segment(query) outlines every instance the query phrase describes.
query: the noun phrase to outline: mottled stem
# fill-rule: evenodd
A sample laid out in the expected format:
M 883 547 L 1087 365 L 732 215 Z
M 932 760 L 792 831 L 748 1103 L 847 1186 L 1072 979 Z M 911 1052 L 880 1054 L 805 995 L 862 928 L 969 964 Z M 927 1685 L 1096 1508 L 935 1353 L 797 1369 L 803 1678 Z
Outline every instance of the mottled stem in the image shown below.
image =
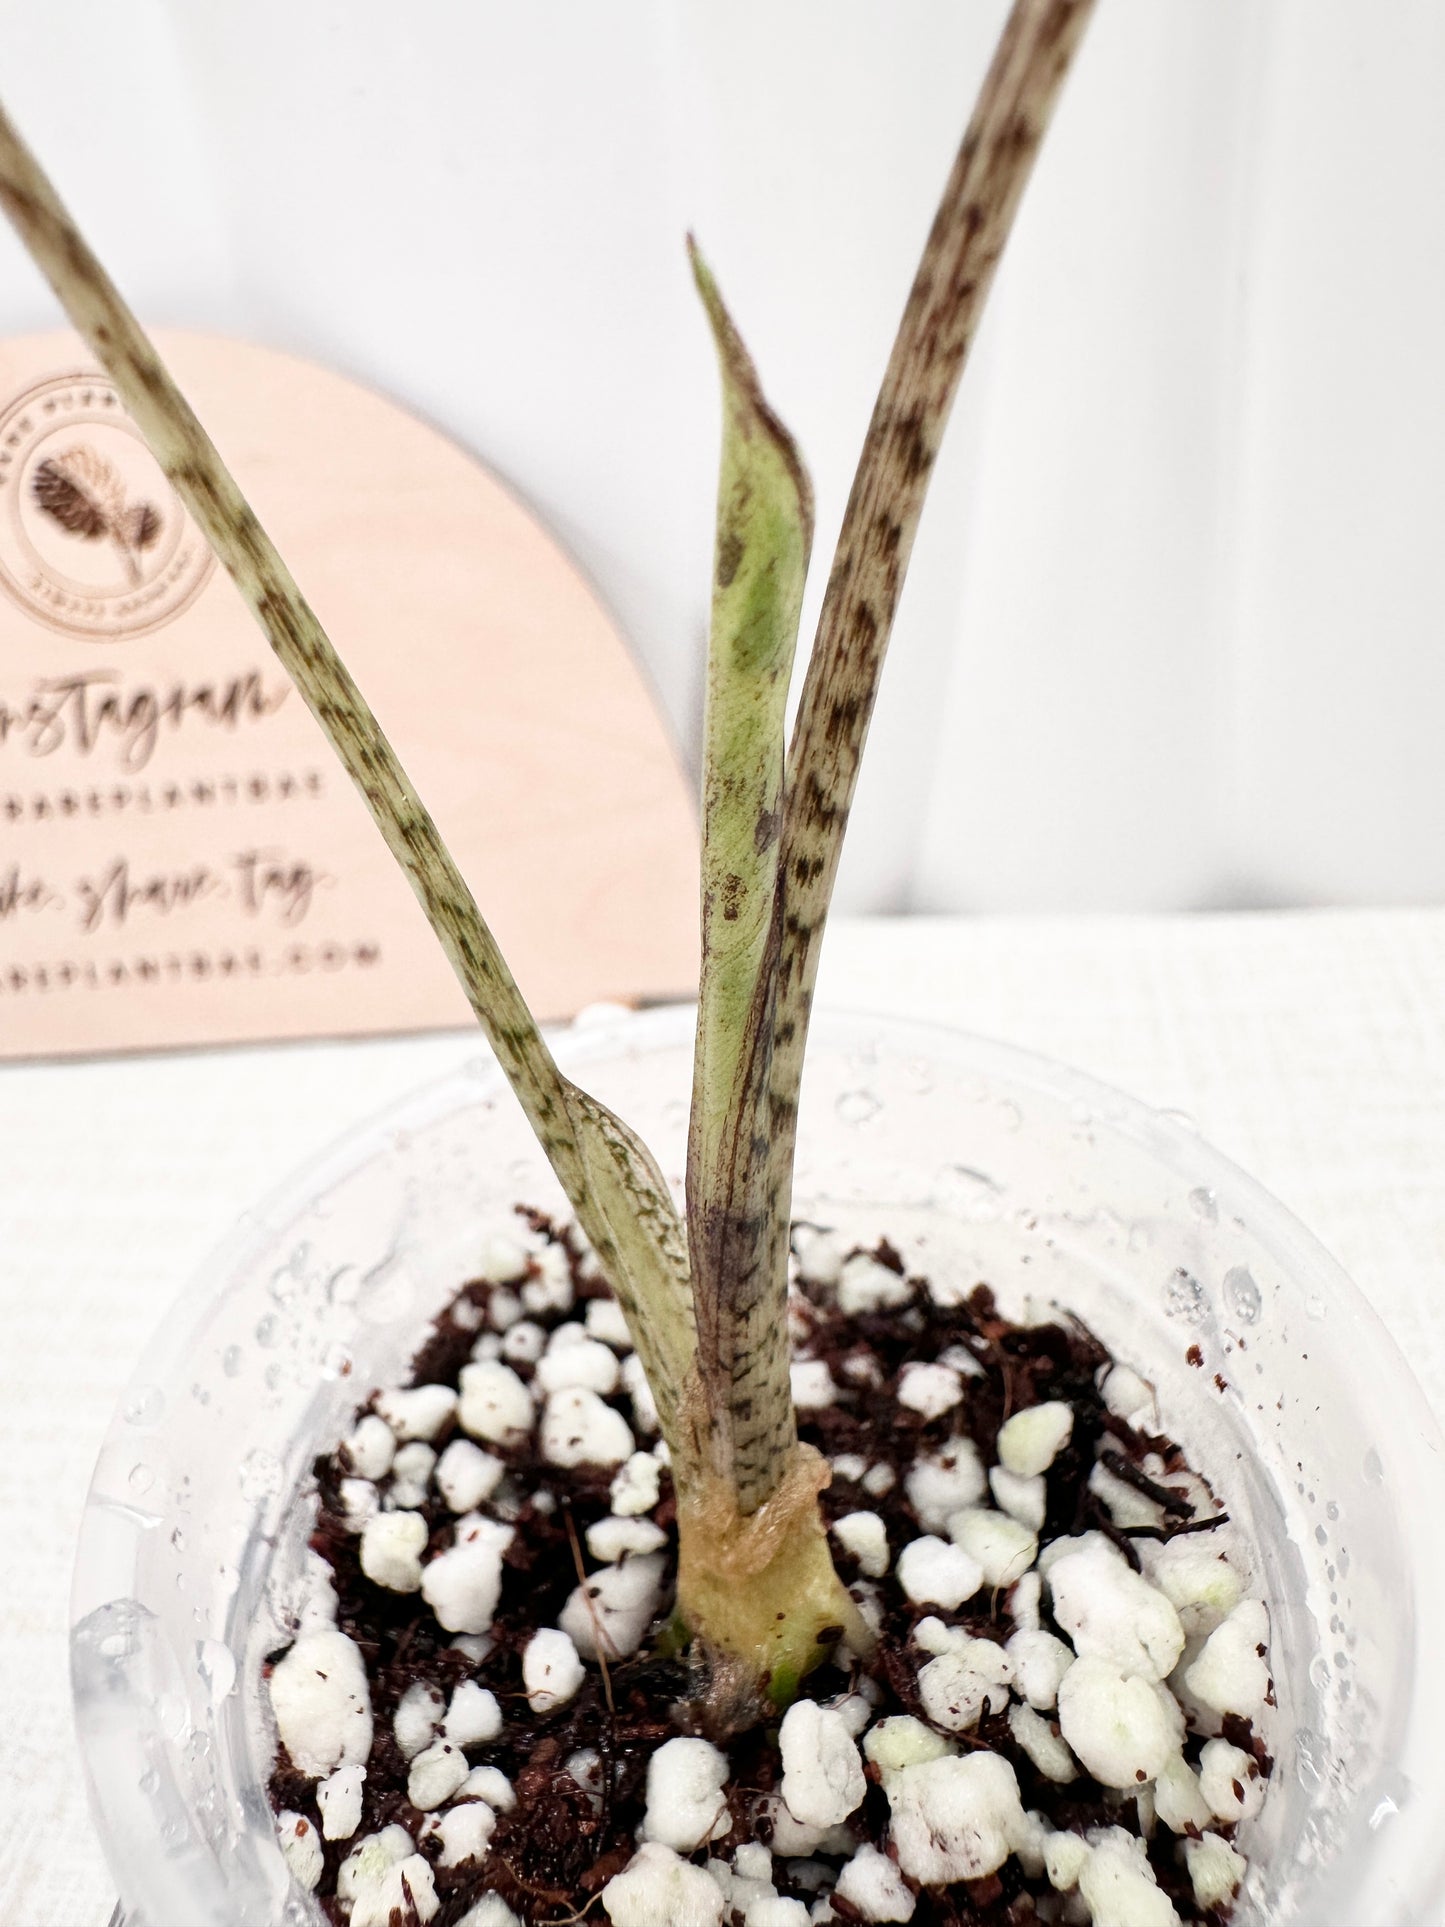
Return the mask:
M 925 496 L 958 382 L 1001 254 L 1067 69 L 1092 11 L 1093 0 L 1016 0 L 937 211 L 903 315 L 860 458 L 815 638 L 787 765 L 782 858 L 785 898 L 770 1091 L 772 1209 L 784 1221 L 789 1213 L 799 1088 L 819 950 L 881 669 Z
M 685 1448 L 680 1407 L 694 1347 L 684 1235 L 666 1186 L 634 1134 L 576 1088 L 559 1070 L 465 881 L 356 685 L 196 416 L 7 116 L 0 109 L 0 203 L 80 333 L 108 374 L 160 465 L 253 612 L 264 634 L 332 743 L 397 861 L 401 864 L 559 1180 L 622 1301 L 673 1449 Z

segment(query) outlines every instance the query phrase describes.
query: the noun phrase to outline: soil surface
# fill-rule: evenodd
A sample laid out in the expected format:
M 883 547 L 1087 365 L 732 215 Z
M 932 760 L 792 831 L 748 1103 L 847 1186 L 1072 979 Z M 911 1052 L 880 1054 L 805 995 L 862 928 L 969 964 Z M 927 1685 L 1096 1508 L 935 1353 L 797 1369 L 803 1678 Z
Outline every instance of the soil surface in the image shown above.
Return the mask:
M 515 1525 L 490 1651 L 479 1661 L 458 1650 L 419 1595 L 390 1592 L 365 1578 L 338 1486 L 352 1471 L 343 1449 L 315 1460 L 318 1513 L 312 1544 L 333 1571 L 340 1628 L 359 1644 L 368 1668 L 375 1725 L 359 1828 L 351 1839 L 324 1842 L 325 1868 L 315 1895 L 327 1920 L 344 1927 L 349 1913 L 336 1896 L 337 1870 L 362 1837 L 398 1821 L 433 1861 L 440 1851 L 407 1798 L 408 1763 L 394 1739 L 391 1720 L 406 1688 L 423 1681 L 446 1695 L 470 1678 L 495 1692 L 506 1718 L 499 1738 L 465 1750 L 469 1764 L 499 1767 L 515 1785 L 516 1807 L 500 1816 L 483 1860 L 435 1870 L 438 1927 L 454 1927 L 485 1892 L 497 1892 L 530 1927 L 604 1919 L 600 1891 L 635 1853 L 651 1753 L 686 1728 L 679 1711 L 697 1689 L 685 1660 L 643 1651 L 610 1665 L 606 1682 L 594 1663 L 575 1697 L 549 1715 L 532 1712 L 522 1684 L 521 1654 L 536 1630 L 552 1626 L 590 1561 L 583 1550 L 587 1527 L 608 1515 L 613 1468 L 562 1469 L 541 1459 L 535 1434 L 522 1448 L 486 1447 L 509 1462 L 510 1476 L 493 1502 L 478 1508 Z M 1022 1327 L 1001 1317 L 990 1289 L 979 1285 L 960 1306 L 940 1307 L 919 1278 L 905 1306 L 847 1318 L 830 1289 L 800 1284 L 807 1355 L 827 1361 L 839 1391 L 835 1404 L 799 1413 L 799 1435 L 834 1460 L 851 1456 L 897 1474 L 886 1492 L 837 1473 L 820 1501 L 829 1521 L 860 1510 L 884 1520 L 893 1564 L 873 1585 L 883 1612 L 882 1636 L 870 1670 L 878 1702 L 875 1716 L 922 1713 L 916 1675 L 928 1657 L 909 1637 L 926 1615 L 1001 1644 L 1015 1628 L 1008 1591 L 983 1592 L 957 1612 L 909 1602 L 895 1576 L 898 1551 L 923 1533 L 904 1486 L 915 1459 L 965 1432 L 992 1466 L 999 1427 L 1011 1413 L 1046 1400 L 1066 1400 L 1075 1413 L 1071 1437 L 1047 1473 L 1047 1512 L 1039 1543 L 1092 1530 L 1105 1533 L 1137 1568 L 1139 1541 L 1212 1530 L 1224 1516 L 1171 1490 L 1169 1475 L 1191 1471 L 1174 1441 L 1135 1430 L 1107 1409 L 1099 1390 L 1112 1358 L 1076 1320 Z M 986 1714 L 960 1744 L 996 1750 L 1013 1764 L 1025 1809 L 1040 1812 L 1053 1829 L 1142 1828 L 1137 1801 L 1081 1775 L 1065 1786 L 1043 1777 L 1011 1736 L 1006 1714 Z M 946 1890 L 920 1889 L 912 1927 L 1022 1927 L 1061 1919 L 1062 1897 L 1010 1857 L 996 1875 Z M 777 1789 L 782 1773 L 775 1726 L 730 1741 L 732 1832 L 690 1856 L 699 1866 L 769 1832 L 755 1817 L 759 1796 Z M 457 1386 L 500 1285 L 467 1282 L 416 1353 L 408 1383 Z M 931 1420 L 897 1402 L 898 1373 L 911 1361 L 931 1361 L 959 1346 L 977 1363 L 961 1405 Z M 1197 1907 L 1174 1834 L 1159 1826 L 1149 1844 L 1150 1863 L 1183 1922 L 1221 1922 L 1227 1914 Z M 1121 1529 L 1087 1483 L 1097 1458 L 1160 1507 L 1160 1524 Z M 282 1749 L 269 1784 L 273 1806 L 319 1822 L 314 1781 L 295 1770 Z M 847 1855 L 773 1860 L 776 1891 L 815 1904 L 819 1861 L 838 1871 Z M 889 1804 L 870 1767 L 868 1797 L 848 1823 L 857 1839 L 887 1850 Z M 610 1295 L 595 1271 L 567 1244 L 576 1303 L 570 1310 L 531 1317 L 547 1328 L 582 1317 L 586 1299 Z M 421 1510 L 431 1531 L 424 1559 L 451 1544 L 455 1517 L 432 1484 Z M 805 1690 L 823 1702 L 850 1689 L 861 1669 L 850 1659 L 813 1676 Z M 604 1763 L 600 1799 L 562 1770 L 570 1755 L 592 1747 Z M 1250 1722 L 1226 1718 L 1223 1733 L 1270 1771 L 1271 1763 Z M 676 1517 L 667 1471 L 651 1518 L 666 1528 Z M 641 1447 L 651 1444 L 624 1391 L 608 1400 L 632 1420 Z M 857 1562 L 834 1543 L 839 1573 L 850 1584 L 859 1578 Z M 884 1241 L 871 1254 L 901 1275 L 900 1257 Z M 565 1242 L 539 1213 L 526 1219 L 546 1239 Z M 1196 1765 L 1205 1736 L 1190 1735 L 1184 1758 Z M 439 1452 L 458 1429 L 453 1419 L 432 1442 Z M 839 1898 L 837 1918 L 863 1918 Z

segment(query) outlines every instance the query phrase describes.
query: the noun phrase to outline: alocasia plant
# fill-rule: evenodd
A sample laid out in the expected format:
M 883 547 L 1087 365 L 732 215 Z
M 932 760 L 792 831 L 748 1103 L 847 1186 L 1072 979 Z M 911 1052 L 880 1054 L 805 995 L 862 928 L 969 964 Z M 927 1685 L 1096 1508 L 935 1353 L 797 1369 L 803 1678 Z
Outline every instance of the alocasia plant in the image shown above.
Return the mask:
M 684 1220 L 651 1156 L 632 1131 L 560 1072 L 471 893 L 359 690 L 190 407 L 10 122 L 0 113 L 0 201 L 337 751 L 413 888 L 626 1313 L 672 1455 L 680 1531 L 679 1626 L 706 1669 L 701 1718 L 722 1731 L 789 1700 L 801 1678 L 840 1637 L 866 1647 L 869 1635 L 833 1568 L 816 1498 L 829 1473 L 819 1454 L 799 1444 L 789 1384 L 787 1254 L 797 1105 L 818 954 L 878 679 L 934 459 L 973 334 L 1057 93 L 1092 8 L 1092 0 L 1016 0 L 946 187 L 913 285 L 859 463 L 786 758 L 785 711 L 812 533 L 812 490 L 792 440 L 764 399 L 754 367 L 699 254 L 693 266 L 719 351 L 724 409 L 703 778 L 702 969 Z

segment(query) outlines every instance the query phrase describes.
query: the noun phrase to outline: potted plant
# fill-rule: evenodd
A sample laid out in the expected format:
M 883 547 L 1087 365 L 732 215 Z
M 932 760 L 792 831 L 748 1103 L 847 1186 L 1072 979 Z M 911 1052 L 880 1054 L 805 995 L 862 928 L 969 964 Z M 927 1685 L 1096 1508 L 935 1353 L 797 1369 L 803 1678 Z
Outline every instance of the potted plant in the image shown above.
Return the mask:
M 1077 1322 L 1006 1319 L 985 1287 L 961 1296 L 911 1272 L 881 1226 L 870 1249 L 794 1223 L 792 1161 L 818 951 L 879 672 L 932 465 L 972 334 L 1090 0 L 1017 0 L 935 218 L 869 429 L 787 752 L 784 712 L 811 538 L 811 488 L 699 253 L 693 267 L 719 350 L 725 413 L 705 731 L 701 972 L 683 1210 L 635 1129 L 558 1067 L 453 861 L 343 664 L 201 428 L 24 146 L 0 124 L 0 198 L 353 776 L 435 928 L 574 1215 L 571 1225 L 537 1212 L 495 1246 L 424 1335 L 407 1383 L 378 1387 L 318 1472 L 316 1547 L 330 1570 L 266 1669 L 281 1748 L 271 1786 L 289 1866 L 350 1927 L 498 1927 L 579 1919 L 599 1906 L 617 1927 L 799 1927 L 811 1919 L 1160 1927 L 1227 1914 L 1246 1868 L 1232 1833 L 1259 1811 L 1272 1765 L 1259 1724 L 1272 1700 L 1266 1607 L 1209 1541 L 1228 1521 L 1210 1486 L 1159 1427 L 1148 1384 Z

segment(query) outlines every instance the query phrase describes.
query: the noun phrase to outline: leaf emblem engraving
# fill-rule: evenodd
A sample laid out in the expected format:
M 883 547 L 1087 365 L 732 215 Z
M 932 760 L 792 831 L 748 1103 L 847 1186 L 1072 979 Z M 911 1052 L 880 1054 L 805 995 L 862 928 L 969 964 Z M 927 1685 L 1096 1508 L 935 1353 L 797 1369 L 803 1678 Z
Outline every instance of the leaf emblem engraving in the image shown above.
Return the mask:
M 32 481 L 32 495 L 37 507 L 68 533 L 88 542 L 107 538 L 115 545 L 132 583 L 141 580 L 140 557 L 160 536 L 164 520 L 156 505 L 146 500 L 127 502 L 122 477 L 102 455 L 84 444 L 78 444 L 37 464 Z

